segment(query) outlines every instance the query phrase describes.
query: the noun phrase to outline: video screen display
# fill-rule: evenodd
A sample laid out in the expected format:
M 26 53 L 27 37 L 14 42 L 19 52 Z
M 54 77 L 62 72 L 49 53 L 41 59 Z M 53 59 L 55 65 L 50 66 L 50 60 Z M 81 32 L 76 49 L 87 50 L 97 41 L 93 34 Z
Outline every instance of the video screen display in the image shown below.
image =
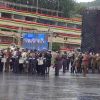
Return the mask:
M 47 51 L 48 47 L 48 44 L 47 35 L 43 33 L 38 34 L 36 33 L 24 33 L 23 36 L 23 45 L 22 43 L 24 49 L 25 48 L 33 50 L 35 49 L 38 50 L 45 50 L 46 49 Z

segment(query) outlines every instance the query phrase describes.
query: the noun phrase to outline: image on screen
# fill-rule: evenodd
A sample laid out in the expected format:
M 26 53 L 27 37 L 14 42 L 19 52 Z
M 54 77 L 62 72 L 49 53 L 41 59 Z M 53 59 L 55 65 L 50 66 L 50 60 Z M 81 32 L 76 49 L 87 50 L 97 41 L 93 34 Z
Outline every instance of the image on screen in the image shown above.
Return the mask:
M 32 50 L 36 49 L 37 50 L 47 50 L 48 48 L 48 46 L 47 35 L 43 33 L 38 34 L 36 33 L 24 33 L 23 36 L 23 43 L 22 44 L 23 48 L 31 49 Z

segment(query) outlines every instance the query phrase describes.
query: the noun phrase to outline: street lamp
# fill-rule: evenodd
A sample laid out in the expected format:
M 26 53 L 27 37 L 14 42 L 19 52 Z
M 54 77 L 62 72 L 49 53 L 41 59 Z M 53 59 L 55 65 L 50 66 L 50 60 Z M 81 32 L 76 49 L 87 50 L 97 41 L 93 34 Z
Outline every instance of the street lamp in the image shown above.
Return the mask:
M 37 0 L 37 4 L 36 13 L 38 13 L 39 3 L 39 1 Z
M 59 16 L 59 13 L 60 1 L 58 0 L 58 7 L 57 16 Z
M 52 50 L 53 38 L 53 32 L 51 31 L 51 27 L 49 25 L 48 29 L 48 33 L 50 37 L 49 44 L 49 50 L 53 51 Z
M 20 27 L 18 31 L 19 35 L 18 43 L 20 47 L 21 46 L 22 38 L 22 28 Z

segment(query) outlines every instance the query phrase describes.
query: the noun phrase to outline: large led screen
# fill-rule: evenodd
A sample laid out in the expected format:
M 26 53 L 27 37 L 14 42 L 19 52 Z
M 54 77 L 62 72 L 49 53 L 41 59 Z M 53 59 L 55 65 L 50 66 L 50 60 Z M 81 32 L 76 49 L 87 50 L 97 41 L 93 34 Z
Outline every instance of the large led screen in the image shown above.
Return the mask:
M 48 44 L 47 35 L 42 33 L 39 34 L 35 33 L 24 33 L 23 36 L 23 48 L 31 49 L 32 50 L 36 49 L 37 50 L 45 50 L 46 49 L 47 51 L 48 47 Z

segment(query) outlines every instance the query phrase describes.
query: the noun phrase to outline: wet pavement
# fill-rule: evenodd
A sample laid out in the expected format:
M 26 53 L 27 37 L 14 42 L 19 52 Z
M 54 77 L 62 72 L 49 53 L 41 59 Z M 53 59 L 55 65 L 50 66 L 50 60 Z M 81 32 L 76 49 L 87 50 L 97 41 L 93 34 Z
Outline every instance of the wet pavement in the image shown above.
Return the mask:
M 22 74 L 3 73 L 5 74 L 0 74 L 0 100 L 100 100 L 100 75 L 95 74 L 91 75 L 92 74 L 87 75 L 87 77 L 85 78 L 81 75 L 75 76 L 77 75 L 71 75 L 70 73 L 66 73 L 64 76 L 61 72 L 59 77 L 55 77 L 53 72 L 52 74 L 51 72 L 50 76 L 40 77 L 42 76 L 20 75 Z

